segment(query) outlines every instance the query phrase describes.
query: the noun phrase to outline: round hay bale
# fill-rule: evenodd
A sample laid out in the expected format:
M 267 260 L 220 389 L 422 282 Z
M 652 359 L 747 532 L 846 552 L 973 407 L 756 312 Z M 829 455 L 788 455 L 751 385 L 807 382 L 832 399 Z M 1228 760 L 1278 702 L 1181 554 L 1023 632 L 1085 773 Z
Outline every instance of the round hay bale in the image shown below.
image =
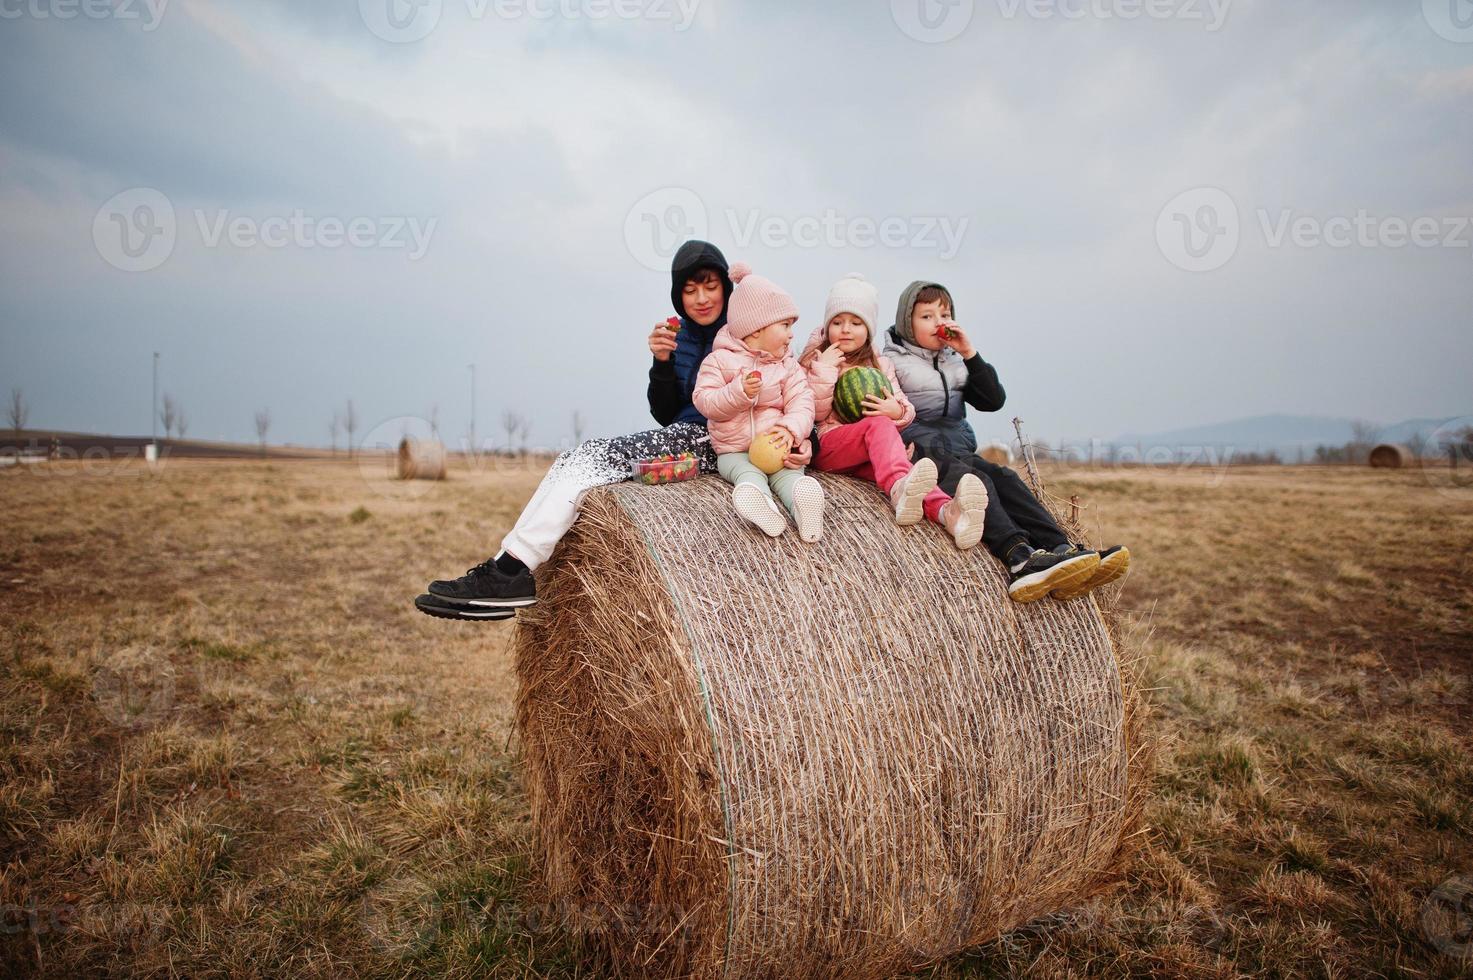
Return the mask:
M 1004 442 L 994 441 L 981 446 L 977 451 L 977 455 L 987 461 L 999 466 L 1010 466 L 1013 461 L 1013 455 L 1010 447 Z
M 711 476 L 674 487 L 622 484 L 589 494 L 577 523 L 538 575 L 539 603 L 517 616 L 517 718 L 545 902 L 566 928 L 584 936 L 620 974 L 683 976 L 883 977 L 947 956 L 1091 895 L 1117 881 L 1138 837 L 1149 753 L 1132 662 L 1123 667 L 1095 602 L 1014 604 L 1006 597 L 1004 571 L 983 549 L 959 553 L 938 527 L 897 528 L 878 490 L 854 480 L 820 475 L 829 500 L 824 539 L 807 546 L 792 532 L 776 542 L 734 517 L 727 484 Z
M 1397 444 L 1381 444 L 1373 448 L 1369 455 L 1369 465 L 1374 468 L 1401 468 L 1413 466 L 1416 461 L 1416 457 L 1408 447 Z
M 406 436 L 400 440 L 397 456 L 396 473 L 398 479 L 405 480 L 417 479 L 432 480 L 442 480 L 446 478 L 446 455 L 443 443 L 438 440 L 427 440 L 411 438 Z

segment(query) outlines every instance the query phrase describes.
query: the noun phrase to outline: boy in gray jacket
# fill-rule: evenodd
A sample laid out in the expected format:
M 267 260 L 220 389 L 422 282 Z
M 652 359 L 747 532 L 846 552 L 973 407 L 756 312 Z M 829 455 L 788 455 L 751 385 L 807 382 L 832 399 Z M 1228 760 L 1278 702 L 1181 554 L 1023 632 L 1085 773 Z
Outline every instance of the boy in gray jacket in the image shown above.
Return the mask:
M 1011 597 L 1022 603 L 1050 596 L 1070 600 L 1127 574 L 1129 551 L 1121 545 L 1098 552 L 1070 542 L 1053 517 L 1012 469 L 987 462 L 976 455 L 976 436 L 966 417 L 966 405 L 987 413 L 1002 409 L 1006 396 L 995 369 L 983 359 L 953 318 L 955 308 L 949 291 L 939 283 L 914 281 L 901 293 L 895 323 L 887 333 L 883 352 L 892 362 L 903 391 L 916 408 L 916 420 L 901 435 L 915 450 L 915 458 L 931 458 L 937 465 L 940 489 L 952 494 L 964 473 L 975 473 L 989 493 L 982 543 L 1009 568 Z

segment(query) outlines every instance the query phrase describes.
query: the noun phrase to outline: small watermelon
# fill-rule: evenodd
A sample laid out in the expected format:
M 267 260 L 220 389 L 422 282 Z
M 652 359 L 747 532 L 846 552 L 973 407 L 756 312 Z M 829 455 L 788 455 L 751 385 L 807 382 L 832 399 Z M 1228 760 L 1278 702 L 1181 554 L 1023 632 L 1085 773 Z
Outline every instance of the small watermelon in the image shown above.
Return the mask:
M 880 370 L 870 367 L 854 367 L 843 372 L 835 385 L 833 395 L 833 412 L 843 423 L 854 423 L 864 418 L 864 400 L 868 395 L 883 398 L 893 393 L 887 378 Z

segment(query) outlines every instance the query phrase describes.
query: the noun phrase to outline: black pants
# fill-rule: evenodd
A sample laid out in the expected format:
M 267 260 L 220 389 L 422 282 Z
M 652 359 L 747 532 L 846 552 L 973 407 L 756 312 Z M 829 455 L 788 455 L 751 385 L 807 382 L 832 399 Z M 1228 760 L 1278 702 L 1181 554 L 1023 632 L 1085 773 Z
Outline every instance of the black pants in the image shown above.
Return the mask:
M 981 480 L 988 494 L 983 543 L 994 556 L 1005 561 L 1010 550 L 1020 543 L 1049 550 L 1069 540 L 1046 507 L 1036 498 L 1023 479 L 1010 468 L 991 463 L 973 454 L 956 454 L 923 439 L 914 442 L 916 459 L 931 458 L 938 468 L 938 487 L 954 496 L 961 477 L 970 472 Z

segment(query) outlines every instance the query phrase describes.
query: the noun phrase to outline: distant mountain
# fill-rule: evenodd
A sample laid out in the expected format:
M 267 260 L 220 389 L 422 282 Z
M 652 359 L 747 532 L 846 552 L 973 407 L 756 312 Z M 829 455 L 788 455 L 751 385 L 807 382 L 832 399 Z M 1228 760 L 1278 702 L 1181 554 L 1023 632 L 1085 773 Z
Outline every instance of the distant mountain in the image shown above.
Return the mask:
M 1339 446 L 1352 440 L 1353 419 L 1275 414 L 1253 417 L 1206 425 L 1149 433 L 1125 433 L 1108 442 L 1119 446 L 1216 447 L 1232 447 L 1241 452 L 1262 452 L 1275 451 L 1285 456 L 1293 455 L 1302 448 L 1308 452 L 1318 445 Z M 1386 426 L 1378 431 L 1375 441 L 1405 443 L 1419 435 L 1426 439 L 1442 426 L 1458 419 L 1457 418 L 1413 419 Z

